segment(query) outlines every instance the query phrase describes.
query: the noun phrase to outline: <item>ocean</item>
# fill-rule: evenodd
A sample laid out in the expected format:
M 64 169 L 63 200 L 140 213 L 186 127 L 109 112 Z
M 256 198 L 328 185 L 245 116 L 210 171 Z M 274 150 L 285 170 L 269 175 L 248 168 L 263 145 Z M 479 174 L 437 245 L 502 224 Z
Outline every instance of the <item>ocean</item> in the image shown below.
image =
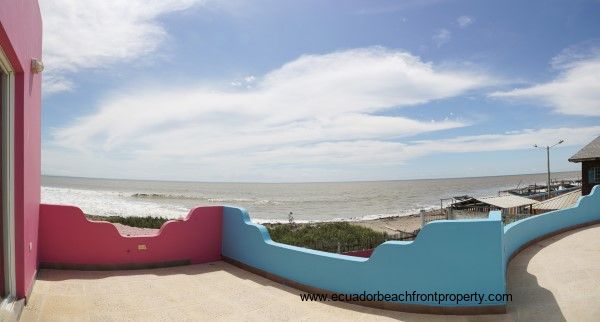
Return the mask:
M 84 178 L 49 176 L 42 176 L 42 203 L 76 205 L 87 214 L 106 216 L 114 215 L 129 216 L 159 216 L 176 219 L 185 217 L 191 208 L 202 205 L 233 205 L 247 208 L 254 222 L 286 222 L 291 211 L 296 222 L 371 219 L 390 216 L 413 214 L 421 209 L 432 209 L 440 206 L 440 199 L 461 195 L 486 196 L 497 195 L 499 191 L 535 183 L 545 184 L 546 174 L 519 175 L 467 178 L 353 182 L 303 183 L 219 183 L 152 181 Z M 552 174 L 552 179 L 572 179 L 580 177 L 580 172 L 561 172 Z

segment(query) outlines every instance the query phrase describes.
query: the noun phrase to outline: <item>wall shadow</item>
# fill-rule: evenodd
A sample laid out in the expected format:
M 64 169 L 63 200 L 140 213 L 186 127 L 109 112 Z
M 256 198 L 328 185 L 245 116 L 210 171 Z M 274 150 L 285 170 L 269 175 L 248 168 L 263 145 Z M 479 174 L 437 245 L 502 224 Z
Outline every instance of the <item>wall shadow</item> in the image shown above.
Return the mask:
M 555 295 L 549 290 L 540 285 L 537 277 L 529 272 L 528 268 L 532 260 L 543 250 L 547 247 L 553 245 L 570 236 L 582 231 L 599 227 L 600 225 L 596 224 L 585 227 L 579 228 L 561 233 L 536 242 L 531 245 L 520 252 L 509 262 L 507 270 L 507 283 L 508 293 L 513 294 L 513 302 L 509 303 L 508 308 L 508 312 L 517 312 L 518 320 L 567 321 L 561 310 Z M 557 265 L 569 265 L 565 263 L 548 265 L 545 274 L 561 274 L 559 271 L 553 273 L 551 269 Z
M 118 271 L 90 271 L 43 269 L 39 273 L 37 280 L 57 282 L 65 281 L 90 280 L 97 280 L 107 278 L 145 275 L 166 276 L 181 274 L 192 276 L 199 276 L 214 273 L 219 275 L 226 274 L 240 280 L 239 285 L 243 286 L 250 282 L 254 283 L 266 288 L 276 289 L 292 295 L 297 296 L 298 306 L 306 306 L 311 304 L 300 301 L 300 295 L 304 292 L 287 285 L 278 283 L 225 262 L 218 262 L 162 268 Z M 506 320 L 505 315 L 470 316 L 456 316 L 410 313 L 386 310 L 342 302 L 324 302 L 326 306 L 360 314 L 361 319 L 368 318 L 386 317 L 404 321 L 464 321 L 468 319 L 480 317 L 490 320 Z M 107 295 L 111 292 L 108 288 Z
M 508 280 L 508 293 L 512 294 L 514 300 L 509 303 L 507 313 L 496 315 L 473 315 L 465 316 L 433 315 L 392 311 L 339 302 L 327 302 L 323 304 L 333 307 L 362 314 L 372 315 L 373 318 L 386 317 L 406 321 L 461 321 L 478 320 L 501 321 L 530 320 L 559 321 L 566 321 L 555 296 L 551 291 L 541 286 L 536 276 L 528 272 L 528 267 L 533 259 L 545 248 L 559 242 L 563 239 L 586 229 L 600 226 L 595 225 L 562 233 L 541 241 L 536 242 L 523 250 L 514 257 L 509 264 L 507 276 Z M 132 276 L 147 275 L 166 276 L 178 274 L 183 274 L 191 276 L 199 276 L 213 273 L 229 275 L 246 282 L 240 282 L 240 286 L 250 282 L 263 286 L 276 289 L 298 297 L 298 305 L 310 305 L 301 301 L 299 295 L 304 292 L 289 286 L 278 283 L 225 262 L 217 262 L 164 268 L 116 271 L 43 270 L 39 273 L 38 279 L 46 281 L 60 281 L 71 280 L 100 279 L 118 276 Z

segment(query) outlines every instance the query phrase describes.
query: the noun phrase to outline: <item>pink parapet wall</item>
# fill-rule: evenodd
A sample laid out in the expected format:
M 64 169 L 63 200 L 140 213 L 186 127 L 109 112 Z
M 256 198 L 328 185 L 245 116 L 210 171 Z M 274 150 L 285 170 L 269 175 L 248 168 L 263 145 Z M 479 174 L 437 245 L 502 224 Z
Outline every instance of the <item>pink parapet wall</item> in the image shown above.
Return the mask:
M 180 263 L 204 263 L 221 259 L 222 222 L 222 206 L 192 208 L 186 219 L 165 222 L 157 234 L 152 236 L 122 236 L 113 224 L 107 222 L 89 221 L 79 208 L 71 206 L 50 205 L 42 204 L 40 208 L 39 261 L 41 265 L 72 267 L 100 267 L 105 266 L 109 268 L 150 266 L 159 264 Z

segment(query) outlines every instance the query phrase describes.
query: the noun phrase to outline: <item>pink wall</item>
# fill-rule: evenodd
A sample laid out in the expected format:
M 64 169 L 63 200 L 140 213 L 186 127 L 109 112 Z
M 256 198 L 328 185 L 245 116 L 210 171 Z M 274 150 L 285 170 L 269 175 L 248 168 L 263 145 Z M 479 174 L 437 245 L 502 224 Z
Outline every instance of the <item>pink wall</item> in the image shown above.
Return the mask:
M 200 263 L 221 260 L 222 208 L 221 206 L 195 208 L 191 210 L 186 219 L 182 221 L 170 221 L 164 224 L 156 236 L 121 236 L 115 226 L 110 223 L 87 220 L 81 210 L 77 207 L 41 204 L 40 211 L 39 258 L 41 263 L 61 264 L 100 265 L 147 264 L 186 260 L 196 263 Z M 146 250 L 138 250 L 138 245 L 145 245 Z
M 41 141 L 40 128 L 41 110 L 41 74 L 33 74 L 30 70 L 31 59 L 36 58 L 40 59 L 42 54 L 42 23 L 39 7 L 36 0 L 1 0 L 0 11 L 0 44 L 8 57 L 15 73 L 15 211 L 15 244 L 17 296 L 23 298 L 31 287 L 37 270 L 38 226 L 38 220 L 40 197 L 40 173 L 41 165 L 40 161 Z

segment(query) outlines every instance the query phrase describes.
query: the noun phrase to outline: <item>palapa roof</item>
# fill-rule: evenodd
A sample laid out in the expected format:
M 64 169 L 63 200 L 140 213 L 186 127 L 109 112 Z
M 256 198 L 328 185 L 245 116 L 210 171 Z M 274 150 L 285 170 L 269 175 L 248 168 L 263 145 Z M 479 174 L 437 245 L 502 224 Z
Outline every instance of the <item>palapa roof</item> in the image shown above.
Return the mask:
M 538 201 L 531 199 L 514 195 L 506 195 L 502 196 L 494 197 L 489 197 L 473 198 L 483 203 L 495 206 L 502 209 L 518 207 L 535 204 Z
M 532 207 L 537 210 L 554 210 L 568 208 L 574 206 L 581 195 L 581 188 L 573 191 L 562 194 L 553 198 L 542 201 L 535 204 Z
M 574 155 L 568 159 L 571 162 L 578 162 L 594 160 L 600 159 L 600 136 L 589 143 L 580 150 Z

